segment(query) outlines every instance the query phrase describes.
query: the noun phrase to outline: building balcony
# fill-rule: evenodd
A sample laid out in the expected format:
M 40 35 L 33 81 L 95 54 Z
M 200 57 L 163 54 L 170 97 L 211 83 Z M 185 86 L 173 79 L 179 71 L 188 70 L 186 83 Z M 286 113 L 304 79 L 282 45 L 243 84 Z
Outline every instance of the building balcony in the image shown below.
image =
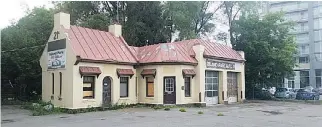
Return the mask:
M 308 11 L 308 8 L 298 8 L 296 9 L 286 10 L 282 10 L 286 13 L 293 13 L 305 11 Z
M 282 4 L 286 3 L 297 2 L 295 1 L 270 1 L 269 4 L 271 5 Z
M 297 70 L 310 69 L 310 63 L 296 63 L 296 65 L 293 69 L 293 70 Z
M 310 32 L 307 30 L 300 31 L 302 30 L 299 31 L 295 30 L 291 31 L 290 30 L 289 34 L 293 35 L 302 34 L 306 34 Z

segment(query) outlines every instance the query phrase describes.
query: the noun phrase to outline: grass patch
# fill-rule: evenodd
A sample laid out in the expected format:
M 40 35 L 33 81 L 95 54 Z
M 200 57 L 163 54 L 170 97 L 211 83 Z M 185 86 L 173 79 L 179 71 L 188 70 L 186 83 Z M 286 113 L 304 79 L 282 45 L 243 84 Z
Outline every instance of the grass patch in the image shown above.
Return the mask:
M 180 108 L 179 111 L 182 112 L 186 112 L 186 109 L 182 108 Z
M 224 114 L 220 113 L 218 113 L 217 116 L 224 116 Z
M 198 111 L 198 114 L 205 114 L 201 111 Z

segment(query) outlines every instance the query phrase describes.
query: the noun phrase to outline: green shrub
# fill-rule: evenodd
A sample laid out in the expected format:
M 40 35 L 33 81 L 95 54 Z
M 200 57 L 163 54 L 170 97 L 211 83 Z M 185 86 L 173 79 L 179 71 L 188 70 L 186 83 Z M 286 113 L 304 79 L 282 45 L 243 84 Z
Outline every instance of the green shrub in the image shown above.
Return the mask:
M 195 103 L 194 106 L 197 107 L 202 107 L 202 104 L 200 103 Z
M 164 108 L 161 106 L 154 106 L 153 108 L 154 110 L 158 110 Z
M 167 107 L 163 109 L 166 111 L 169 111 L 171 109 Z
M 76 109 L 66 109 L 65 112 L 69 114 L 77 114 L 78 113 Z
M 133 104 L 130 105 L 123 103 L 119 105 L 118 104 L 112 105 L 111 104 L 105 107 L 106 106 L 100 107 L 94 107 L 88 106 L 88 108 L 76 109 L 67 109 L 55 107 L 50 103 L 52 102 L 46 102 L 38 101 L 33 103 L 31 102 L 24 103 L 21 107 L 21 108 L 25 109 L 30 110 L 32 111 L 32 115 L 35 116 L 46 115 L 56 113 L 64 113 L 73 114 L 90 112 L 101 111 L 110 110 L 114 110 L 121 109 L 129 107 L 134 107 L 137 105 Z
M 220 113 L 218 113 L 217 116 L 224 116 L 224 114 Z
M 186 112 L 186 109 L 182 108 L 180 108 L 179 111 L 182 112 Z
M 205 114 L 201 111 L 199 111 L 198 114 Z

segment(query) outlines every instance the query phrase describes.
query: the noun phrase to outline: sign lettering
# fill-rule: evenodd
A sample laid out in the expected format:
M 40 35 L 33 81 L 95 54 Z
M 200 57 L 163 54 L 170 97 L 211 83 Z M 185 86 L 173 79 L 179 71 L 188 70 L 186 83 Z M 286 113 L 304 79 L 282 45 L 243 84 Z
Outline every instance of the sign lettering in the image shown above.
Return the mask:
M 48 69 L 54 69 L 61 68 L 65 68 L 66 60 L 66 50 L 64 49 L 58 49 L 60 50 L 56 50 L 48 52 Z
M 224 69 L 235 70 L 235 63 L 222 62 L 209 59 L 207 59 L 206 62 L 206 67 L 209 68 L 215 68 Z

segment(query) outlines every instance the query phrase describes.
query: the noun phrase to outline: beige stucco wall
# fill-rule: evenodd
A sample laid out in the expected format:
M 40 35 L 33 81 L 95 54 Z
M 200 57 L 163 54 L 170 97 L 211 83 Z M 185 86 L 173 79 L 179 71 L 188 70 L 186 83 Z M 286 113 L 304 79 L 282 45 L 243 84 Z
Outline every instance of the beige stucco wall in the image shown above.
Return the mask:
M 42 68 L 42 100 L 47 102 L 50 101 L 56 106 L 67 108 L 72 108 L 73 106 L 72 99 L 73 101 L 73 90 L 72 92 L 73 86 L 70 84 L 73 84 L 73 77 L 67 75 L 72 75 L 73 73 L 73 65 L 76 61 L 76 57 L 72 50 L 72 48 L 70 44 L 68 39 L 66 39 L 66 64 L 65 68 L 57 69 L 47 69 L 47 59 L 48 55 L 47 48 L 48 45 L 46 45 L 42 55 L 40 59 L 40 65 Z M 61 25 L 61 27 L 54 27 L 52 32 L 48 40 L 48 44 L 55 40 L 54 39 L 54 32 L 59 31 L 60 33 L 57 40 L 63 39 L 67 37 L 63 30 Z M 58 100 L 59 96 L 60 85 L 59 72 L 63 73 L 62 74 L 62 91 L 61 100 Z M 52 94 L 52 73 L 54 73 L 54 94 Z M 53 99 L 51 99 L 51 96 L 53 96 Z
M 138 67 L 137 71 L 138 77 L 139 99 L 139 103 L 158 104 L 163 104 L 164 85 L 163 81 L 165 76 L 175 76 L 176 84 L 176 104 L 183 104 L 194 103 L 198 102 L 198 94 L 199 92 L 195 88 L 199 86 L 196 86 L 195 82 L 195 78 L 191 78 L 191 97 L 185 97 L 184 89 L 182 89 L 182 86 L 184 86 L 184 79 L 182 73 L 182 69 L 195 69 L 195 66 L 189 65 L 150 65 L 146 66 Z M 146 97 L 146 78 L 143 79 L 141 75 L 139 74 L 141 73 L 143 69 L 156 69 L 156 76 L 154 80 L 154 97 Z
M 234 63 L 235 65 L 235 70 L 230 70 L 214 68 L 207 68 L 206 65 L 206 58 L 203 59 L 204 62 L 201 62 L 205 65 L 203 66 L 206 72 L 207 71 L 218 71 L 219 73 L 219 87 L 218 91 L 219 99 L 219 103 L 222 104 L 227 100 L 228 102 L 227 91 L 228 90 L 227 83 L 227 72 L 237 72 L 238 90 L 238 96 L 237 100 L 240 101 L 241 99 L 241 91 L 243 91 L 243 100 L 245 97 L 245 82 L 244 77 L 245 79 L 244 72 L 244 63 L 236 62 L 227 61 L 217 60 L 215 61 L 225 62 Z M 222 92 L 224 92 L 224 101 L 222 97 L 222 96 Z M 204 93 L 203 94 L 204 96 Z
M 73 91 L 74 100 L 73 101 L 74 108 L 98 107 L 102 105 L 102 98 L 103 78 L 107 76 L 111 77 L 112 78 L 111 83 L 111 100 L 113 104 L 135 104 L 137 103 L 136 90 L 136 72 L 132 65 L 127 65 L 106 64 L 92 63 L 86 63 L 80 62 L 80 63 L 74 66 L 73 67 Z M 100 77 L 95 76 L 95 83 L 94 90 L 95 88 L 94 94 L 95 94 L 93 99 L 83 99 L 83 78 L 81 78 L 81 76 L 79 72 L 79 66 L 99 67 L 102 72 L 99 76 Z M 117 68 L 124 69 L 132 69 L 135 74 L 130 78 L 129 79 L 128 97 L 124 98 L 120 98 L 120 80 L 117 75 L 117 71 L 116 70 Z
M 196 80 L 197 84 L 203 84 L 201 85 L 196 85 L 199 86 L 199 90 L 198 87 L 196 90 L 198 90 L 201 92 L 201 103 L 203 103 L 205 102 L 204 97 L 205 99 L 205 72 L 206 70 L 211 71 L 218 71 L 219 73 L 219 84 L 218 93 L 219 103 L 223 105 L 224 101 L 228 101 L 227 92 L 227 72 L 238 72 L 238 96 L 237 100 L 240 101 L 243 99 L 245 99 L 245 80 L 244 67 L 244 63 L 242 62 L 238 62 L 228 61 L 218 60 L 214 59 L 214 60 L 224 62 L 234 63 L 235 65 L 235 70 L 230 70 L 214 68 L 207 68 L 206 64 L 206 60 L 209 58 L 204 58 L 203 54 L 204 50 L 204 46 L 200 45 L 197 45 L 193 47 L 194 53 L 195 51 L 195 57 L 198 61 L 198 65 L 196 67 Z M 222 96 L 222 92 L 224 92 L 224 99 Z M 241 96 L 241 90 L 243 94 L 242 98 Z

